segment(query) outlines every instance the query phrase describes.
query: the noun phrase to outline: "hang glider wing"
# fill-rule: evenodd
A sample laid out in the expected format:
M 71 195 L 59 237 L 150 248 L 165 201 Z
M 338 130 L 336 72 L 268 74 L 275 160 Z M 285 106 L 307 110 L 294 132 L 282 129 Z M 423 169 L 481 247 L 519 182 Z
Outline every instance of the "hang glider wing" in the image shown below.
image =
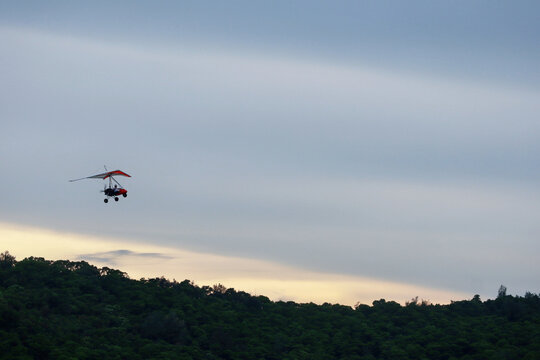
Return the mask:
M 115 171 L 110 171 L 103 173 L 91 176 L 78 179 L 70 180 L 69 181 L 71 182 L 80 180 L 85 179 L 94 179 L 92 178 L 101 179 L 106 179 L 110 177 L 117 176 L 122 176 L 131 177 L 131 176 L 124 172 L 120 170 L 113 170 Z

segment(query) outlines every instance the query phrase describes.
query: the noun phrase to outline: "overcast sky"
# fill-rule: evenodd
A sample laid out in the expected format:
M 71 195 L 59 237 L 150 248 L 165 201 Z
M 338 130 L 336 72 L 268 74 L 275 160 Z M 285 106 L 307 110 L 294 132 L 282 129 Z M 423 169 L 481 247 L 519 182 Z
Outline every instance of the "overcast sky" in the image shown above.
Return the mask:
M 249 1 L 208 2 L 13 1 L 0 3 L 0 162 L 2 191 L 0 222 L 99 237 L 129 239 L 134 243 L 269 262 L 314 272 L 358 277 L 492 297 L 502 283 L 515 294 L 540 291 L 540 118 L 540 4 L 536 1 L 406 1 L 277 2 Z M 132 179 L 118 179 L 130 192 L 126 199 L 104 205 L 100 179 L 70 183 L 66 180 L 101 173 L 103 165 L 132 174 Z M 96 246 L 96 255 L 81 251 L 90 261 L 106 251 Z

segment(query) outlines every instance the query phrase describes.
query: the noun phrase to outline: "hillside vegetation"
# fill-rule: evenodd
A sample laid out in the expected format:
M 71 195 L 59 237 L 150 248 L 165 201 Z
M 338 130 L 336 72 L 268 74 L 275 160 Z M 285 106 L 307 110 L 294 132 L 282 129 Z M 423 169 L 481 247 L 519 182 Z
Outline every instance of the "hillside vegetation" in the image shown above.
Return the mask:
M 404 306 L 392 301 L 378 300 L 371 305 L 346 306 L 326 304 L 320 305 L 289 302 L 274 302 L 263 296 L 255 296 L 219 285 L 211 287 L 194 285 L 191 281 L 175 282 L 162 278 L 134 280 L 119 270 L 95 267 L 85 262 L 49 261 L 42 258 L 27 258 L 18 262 L 7 252 L 0 255 L 0 358 L 7 359 L 367 359 L 540 359 L 540 296 L 528 292 L 524 297 L 507 295 L 503 286 L 495 300 L 481 301 L 480 296 L 446 305 L 436 305 L 414 300 Z

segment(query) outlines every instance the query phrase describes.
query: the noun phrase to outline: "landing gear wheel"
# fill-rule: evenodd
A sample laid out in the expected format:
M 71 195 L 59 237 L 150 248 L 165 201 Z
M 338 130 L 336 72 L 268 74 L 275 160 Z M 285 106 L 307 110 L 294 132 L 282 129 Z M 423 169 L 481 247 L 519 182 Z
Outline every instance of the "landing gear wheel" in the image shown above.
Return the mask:
M 104 203 L 108 203 L 108 199 L 104 199 Z
M 127 193 L 124 193 L 123 196 L 125 199 L 127 197 Z
M 116 202 L 117 201 L 120 199 L 117 197 L 114 198 Z

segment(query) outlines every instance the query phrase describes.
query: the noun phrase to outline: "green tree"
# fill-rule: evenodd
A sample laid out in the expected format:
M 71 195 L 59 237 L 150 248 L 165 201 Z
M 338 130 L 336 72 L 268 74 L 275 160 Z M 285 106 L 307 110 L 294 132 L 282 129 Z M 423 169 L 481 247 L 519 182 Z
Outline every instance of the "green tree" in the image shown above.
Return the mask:
M 0 253 L 0 270 L 9 268 L 13 267 L 16 263 L 16 259 L 14 255 L 13 257 L 8 251 L 3 252 L 5 253 Z

